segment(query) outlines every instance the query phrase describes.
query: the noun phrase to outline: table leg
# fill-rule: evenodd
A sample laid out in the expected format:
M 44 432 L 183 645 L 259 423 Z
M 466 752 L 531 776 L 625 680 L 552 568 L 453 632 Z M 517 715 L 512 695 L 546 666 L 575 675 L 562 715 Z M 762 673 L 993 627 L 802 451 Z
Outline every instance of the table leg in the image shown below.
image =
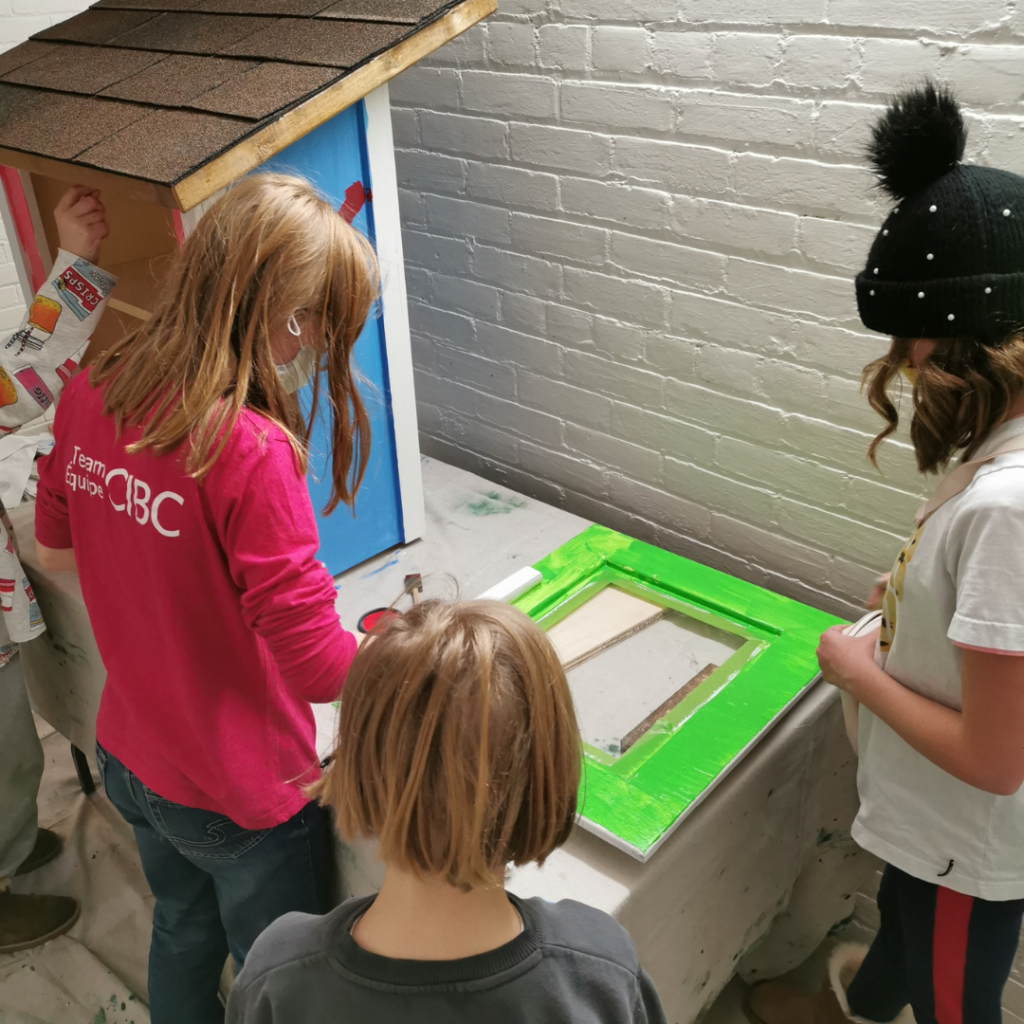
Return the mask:
M 72 757 L 81 787 L 86 796 L 91 794 L 95 791 L 96 786 L 92 776 L 91 770 L 86 757 L 82 750 L 71 743 L 71 749 Z

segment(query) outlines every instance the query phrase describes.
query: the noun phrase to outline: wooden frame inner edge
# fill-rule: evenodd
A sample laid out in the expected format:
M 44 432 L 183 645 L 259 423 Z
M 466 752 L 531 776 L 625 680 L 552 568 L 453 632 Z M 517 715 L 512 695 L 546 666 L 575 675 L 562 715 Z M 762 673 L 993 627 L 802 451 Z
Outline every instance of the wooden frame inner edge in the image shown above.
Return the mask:
M 173 205 L 183 211 L 187 211 L 225 186 L 238 179 L 312 130 L 497 10 L 497 0 L 466 0 L 439 19 L 295 108 L 210 161 L 172 186 Z

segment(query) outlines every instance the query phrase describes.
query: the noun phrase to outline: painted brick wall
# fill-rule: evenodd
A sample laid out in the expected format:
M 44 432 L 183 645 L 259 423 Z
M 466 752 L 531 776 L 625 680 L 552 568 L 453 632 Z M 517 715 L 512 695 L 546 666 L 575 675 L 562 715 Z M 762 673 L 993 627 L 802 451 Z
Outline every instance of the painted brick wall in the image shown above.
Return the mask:
M 877 474 L 864 459 L 876 422 L 858 391 L 859 372 L 886 344 L 860 327 L 851 283 L 883 214 L 861 156 L 868 123 L 898 84 L 928 71 L 955 83 L 970 111 L 970 158 L 1024 171 L 1024 110 L 1020 70 L 1024 63 L 1024 4 L 995 0 L 499 0 L 499 13 L 392 83 L 423 446 L 425 451 L 609 525 L 828 609 L 853 614 L 876 572 L 889 567 L 922 488 L 906 447 L 891 446 Z

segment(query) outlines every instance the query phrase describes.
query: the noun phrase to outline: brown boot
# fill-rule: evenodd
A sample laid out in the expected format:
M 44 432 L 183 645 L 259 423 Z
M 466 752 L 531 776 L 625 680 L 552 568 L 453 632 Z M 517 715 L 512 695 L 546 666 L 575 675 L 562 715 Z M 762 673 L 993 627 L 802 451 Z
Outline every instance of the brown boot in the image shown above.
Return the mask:
M 39 945 L 68 931 L 79 918 L 79 906 L 75 900 L 68 897 L 44 895 L 25 895 L 2 891 L 0 895 L 0 954 L 16 952 Z
M 34 848 L 29 855 L 16 870 L 15 875 L 20 876 L 31 872 L 51 861 L 60 853 L 62 843 L 59 837 L 49 829 L 39 828 Z
M 783 982 L 769 981 L 754 986 L 748 993 L 745 1006 L 748 1017 L 757 1024 L 863 1024 L 874 1024 L 851 1013 L 846 995 L 846 990 L 859 969 L 867 952 L 867 946 L 851 944 L 837 946 L 830 957 L 828 981 L 818 993 L 805 992 Z M 913 1024 L 913 1016 L 908 1006 L 893 1024 Z

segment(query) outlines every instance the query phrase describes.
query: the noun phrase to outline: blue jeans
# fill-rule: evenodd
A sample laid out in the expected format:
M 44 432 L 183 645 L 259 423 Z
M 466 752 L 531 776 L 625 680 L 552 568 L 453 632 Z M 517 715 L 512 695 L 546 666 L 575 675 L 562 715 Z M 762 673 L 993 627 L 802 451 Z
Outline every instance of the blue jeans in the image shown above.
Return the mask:
M 312 801 L 290 819 L 270 829 L 246 830 L 223 815 L 168 801 L 148 788 L 115 757 L 97 744 L 97 764 L 108 798 L 134 829 L 143 869 L 155 899 L 152 939 L 149 960 L 149 999 L 152 1024 L 221 1024 L 225 1014 L 218 997 L 219 980 L 229 950 L 239 968 L 256 938 L 274 919 L 293 910 L 319 915 L 330 909 L 332 839 L 326 812 Z

